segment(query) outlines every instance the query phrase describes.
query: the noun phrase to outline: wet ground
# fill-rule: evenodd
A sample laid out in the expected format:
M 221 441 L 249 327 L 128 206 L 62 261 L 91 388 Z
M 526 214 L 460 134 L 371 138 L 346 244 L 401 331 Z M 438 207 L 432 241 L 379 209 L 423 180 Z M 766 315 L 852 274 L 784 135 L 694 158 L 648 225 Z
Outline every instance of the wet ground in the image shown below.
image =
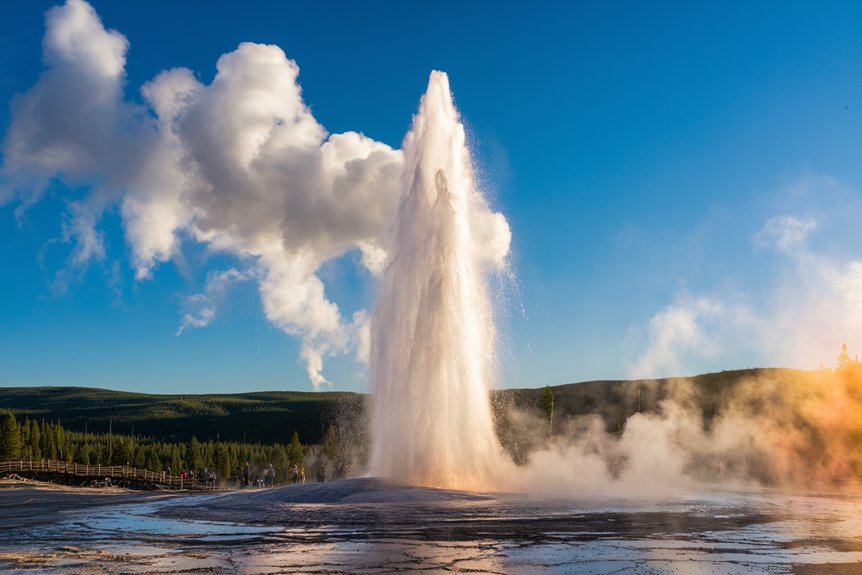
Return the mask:
M 170 497 L 124 492 L 106 493 L 45 489 L 24 485 L 0 489 L 0 570 L 21 573 L 215 573 L 327 573 L 397 573 L 618 574 L 622 573 L 751 575 L 756 574 L 835 575 L 862 574 L 862 495 L 830 493 L 788 494 L 762 490 L 735 493 L 710 490 L 654 502 L 545 500 L 518 495 L 481 494 L 390 486 L 370 478 L 215 496 Z

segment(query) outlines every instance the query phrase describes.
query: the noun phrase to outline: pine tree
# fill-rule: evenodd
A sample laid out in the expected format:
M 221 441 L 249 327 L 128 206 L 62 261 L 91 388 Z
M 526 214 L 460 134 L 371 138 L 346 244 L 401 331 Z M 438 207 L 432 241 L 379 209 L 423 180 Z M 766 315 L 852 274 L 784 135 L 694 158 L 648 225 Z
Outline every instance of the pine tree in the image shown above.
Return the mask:
M 296 464 L 297 465 L 302 465 L 304 454 L 302 445 L 300 442 L 298 431 L 294 431 L 287 453 L 287 458 L 290 465 Z
M 237 443 L 230 443 L 231 472 L 230 475 L 233 477 L 238 477 L 241 472 L 244 460 L 241 459 L 239 455 L 240 447 Z
M 215 465 L 215 469 L 218 477 L 220 478 L 227 479 L 230 475 L 230 458 L 228 448 L 226 442 L 219 442 L 216 451 L 217 461 Z
M 30 421 L 30 432 L 29 436 L 30 446 L 32 451 L 31 455 L 32 459 L 40 460 L 42 458 L 41 451 L 41 439 L 40 428 L 38 423 L 35 419 Z
M 20 459 L 21 449 L 20 428 L 14 415 L 8 410 L 2 424 L 2 431 L 0 431 L 0 461 Z
M 176 475 L 180 473 L 183 466 L 180 453 L 181 449 L 177 444 L 172 450 L 171 463 L 170 465 L 172 473 Z
M 21 445 L 21 458 L 25 460 L 24 454 L 26 450 L 29 445 L 30 429 L 30 422 L 28 418 L 25 418 L 24 422 L 20 424 L 19 429 L 20 433 Z
M 161 472 L 163 469 L 162 463 L 157 455 L 156 450 L 151 446 L 148 450 L 146 458 L 146 468 L 151 471 L 157 472 Z
M 75 461 L 75 457 L 77 452 L 77 448 L 76 444 L 67 441 L 65 449 L 64 458 L 66 463 L 71 463 Z
M 196 471 L 204 467 L 204 462 L 201 453 L 201 448 L 200 443 L 197 438 L 193 435 L 187 447 L 186 456 L 186 461 L 190 468 L 191 469 Z
M 60 459 L 65 459 L 64 452 L 65 454 L 66 446 L 65 433 L 63 428 L 59 421 L 53 426 L 55 437 L 55 442 L 59 460 Z
M 113 451 L 111 455 L 111 465 L 126 465 L 130 463 L 131 457 L 127 441 L 120 437 L 114 438 L 114 444 Z
M 48 423 L 43 419 L 40 424 L 41 446 L 42 457 L 45 459 L 56 459 L 57 457 L 56 446 L 54 432 L 50 423 Z
M 88 443 L 84 443 L 78 452 L 76 462 L 87 465 L 91 464 L 91 447 Z
M 207 469 L 211 469 L 215 468 L 215 450 L 214 445 L 212 441 L 208 441 L 207 443 L 202 444 L 202 456 L 204 465 Z
M 112 451 L 112 436 L 99 443 L 98 448 L 96 452 L 97 457 L 96 464 L 101 465 L 110 465 L 110 459 Z
M 146 455 L 144 447 L 142 445 L 138 445 L 135 449 L 133 460 L 133 466 L 139 468 L 145 468 L 146 462 L 145 455 Z

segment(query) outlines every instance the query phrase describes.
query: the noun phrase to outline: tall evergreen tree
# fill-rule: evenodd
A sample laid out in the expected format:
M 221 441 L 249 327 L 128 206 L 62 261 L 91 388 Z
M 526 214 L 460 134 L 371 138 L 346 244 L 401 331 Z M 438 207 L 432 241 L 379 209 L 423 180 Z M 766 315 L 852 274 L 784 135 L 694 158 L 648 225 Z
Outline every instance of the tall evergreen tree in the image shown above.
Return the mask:
M 40 426 L 41 444 L 42 457 L 45 459 L 57 459 L 57 453 L 54 432 L 51 424 L 42 419 Z
M 30 424 L 29 419 L 25 417 L 24 422 L 19 425 L 20 436 L 21 444 L 22 458 L 24 458 L 23 454 L 29 444 L 30 428 Z
M 152 448 L 148 449 L 146 463 L 146 468 L 151 471 L 157 472 L 161 472 L 163 468 L 162 464 L 159 458 L 155 449 Z
M 297 465 L 302 465 L 304 454 L 302 445 L 300 442 L 298 431 L 294 431 L 287 453 L 287 458 L 290 465 L 296 464 Z
M 181 451 L 180 446 L 176 445 L 172 448 L 171 462 L 170 465 L 172 473 L 176 475 L 180 473 L 183 467 L 181 456 Z
M 226 479 L 230 476 L 230 459 L 228 447 L 225 442 L 219 442 L 216 451 L 217 461 L 215 465 L 216 472 L 219 478 Z
M 75 457 L 77 452 L 77 445 L 71 442 L 67 442 L 64 452 L 64 461 L 68 463 L 75 461 Z
M 193 436 L 188 444 L 186 455 L 186 464 L 193 470 L 198 470 L 204 467 L 204 462 L 201 453 L 201 448 L 200 443 L 196 437 L 197 436 Z
M 130 464 L 132 458 L 129 449 L 128 443 L 123 437 L 116 437 L 113 442 L 113 451 L 111 455 L 111 465 L 125 465 Z
M 59 459 L 65 459 L 65 451 L 66 447 L 65 442 L 65 433 L 63 428 L 59 421 L 54 425 L 52 425 L 55 437 L 55 441 L 57 453 Z
M 2 423 L 2 431 L 0 431 L 0 461 L 20 459 L 21 449 L 20 429 L 15 417 L 11 411 L 7 411 Z
M 146 453 L 143 445 L 136 445 L 135 450 L 132 463 L 133 463 L 134 467 L 140 468 L 144 468 L 146 464 Z
M 42 458 L 41 451 L 41 439 L 40 428 L 38 423 L 35 419 L 30 421 L 30 425 L 29 444 L 32 451 L 31 458 L 38 460 Z
M 87 465 L 91 464 L 91 453 L 92 449 L 89 443 L 84 443 L 80 449 L 77 454 L 76 462 Z

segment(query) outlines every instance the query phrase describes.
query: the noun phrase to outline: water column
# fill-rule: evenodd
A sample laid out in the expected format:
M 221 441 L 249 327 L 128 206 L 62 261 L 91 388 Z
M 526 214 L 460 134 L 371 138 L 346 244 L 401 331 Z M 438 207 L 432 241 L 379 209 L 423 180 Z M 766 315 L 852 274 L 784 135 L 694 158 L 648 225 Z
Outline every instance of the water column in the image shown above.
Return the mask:
M 463 126 L 452 101 L 447 74 L 434 71 L 404 144 L 405 166 L 402 197 L 393 233 L 392 246 L 371 325 L 371 379 L 373 403 L 373 442 L 370 474 L 409 484 L 464 489 L 492 489 L 502 459 L 500 446 L 494 431 L 489 395 L 494 363 L 495 335 L 485 271 L 475 225 L 478 212 L 488 206 L 475 185 L 473 168 Z

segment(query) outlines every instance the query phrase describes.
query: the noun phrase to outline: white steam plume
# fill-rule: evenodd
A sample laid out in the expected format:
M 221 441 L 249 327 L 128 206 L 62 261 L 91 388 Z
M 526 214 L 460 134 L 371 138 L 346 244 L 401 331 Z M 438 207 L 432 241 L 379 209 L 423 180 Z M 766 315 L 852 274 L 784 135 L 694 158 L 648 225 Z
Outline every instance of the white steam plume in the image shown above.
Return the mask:
M 652 377 L 684 374 L 692 371 L 692 365 L 709 358 L 726 367 L 728 353 L 743 350 L 749 358 L 752 353 L 766 365 L 782 365 L 810 369 L 834 359 L 835 351 L 843 342 L 856 349 L 862 347 L 862 261 L 852 258 L 840 258 L 816 250 L 809 245 L 808 237 L 818 229 L 818 220 L 779 214 L 769 219 L 752 238 L 754 249 L 773 252 L 780 257 L 780 271 L 760 312 L 756 312 L 739 296 L 697 295 L 684 291 L 671 303 L 654 314 L 649 323 L 648 340 L 644 350 L 629 366 L 629 374 L 634 377 Z
M 815 219 L 802 219 L 789 216 L 779 216 L 769 220 L 753 241 L 759 247 L 773 250 L 783 257 L 784 267 L 774 297 L 774 305 L 765 324 L 769 329 L 762 340 L 771 354 L 784 364 L 802 367 L 816 367 L 820 362 L 831 361 L 839 345 L 845 343 L 856 350 L 862 347 L 862 260 L 833 256 L 812 248 L 806 240 L 808 234 L 818 228 Z

